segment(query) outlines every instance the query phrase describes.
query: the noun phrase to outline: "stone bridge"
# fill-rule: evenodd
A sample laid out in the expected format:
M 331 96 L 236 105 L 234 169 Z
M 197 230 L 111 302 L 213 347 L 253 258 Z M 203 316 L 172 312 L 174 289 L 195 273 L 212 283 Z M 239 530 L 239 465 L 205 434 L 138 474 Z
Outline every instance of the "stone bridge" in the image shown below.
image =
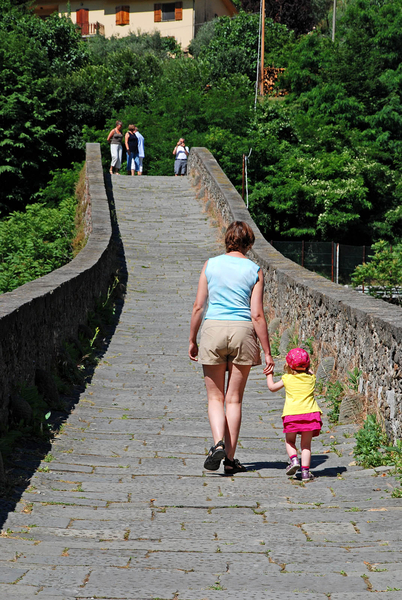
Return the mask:
M 7 391 L 24 376 L 32 384 L 37 368 L 48 369 L 61 338 L 74 334 L 99 295 L 106 290 L 118 261 L 127 278 L 127 292 L 103 357 L 54 441 L 46 459 L 26 454 L 20 459 L 21 483 L 12 496 L 1 501 L 0 598 L 70 600 L 108 599 L 143 600 L 297 600 L 357 600 L 388 595 L 402 589 L 401 558 L 400 499 L 392 497 L 402 488 L 388 468 L 362 469 L 353 462 L 354 425 L 330 426 L 326 419 L 321 436 L 314 442 L 312 468 L 317 480 L 306 485 L 285 477 L 286 456 L 281 425 L 282 395 L 268 393 L 261 367 L 253 368 L 246 391 L 238 456 L 249 470 L 233 477 L 203 471 L 203 461 L 211 441 L 201 369 L 187 359 L 189 317 L 201 266 L 209 256 L 223 251 L 221 225 L 234 219 L 251 220 L 240 199 L 209 153 L 203 149 L 192 150 L 190 177 L 112 177 L 110 194 L 117 219 L 114 234 L 108 219 L 98 145 L 89 145 L 87 165 L 93 224 L 91 239 L 79 257 L 57 272 L 2 296 L 1 335 L 3 418 L 7 415 Z M 358 365 L 364 373 L 359 386 L 363 394 L 374 395 L 393 435 L 400 435 L 400 370 L 401 310 L 334 285 L 286 260 L 267 244 L 257 230 L 253 258 L 263 266 L 267 283 L 266 306 L 270 317 L 278 316 L 286 327 L 297 326 L 300 338 L 315 336 L 319 353 L 335 355 L 339 373 Z

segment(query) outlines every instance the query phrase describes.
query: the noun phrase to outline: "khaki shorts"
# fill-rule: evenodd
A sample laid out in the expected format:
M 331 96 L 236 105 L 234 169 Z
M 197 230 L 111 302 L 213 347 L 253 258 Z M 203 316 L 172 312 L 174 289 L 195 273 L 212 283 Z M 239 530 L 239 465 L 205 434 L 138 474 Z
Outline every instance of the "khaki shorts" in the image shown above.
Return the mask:
M 199 347 L 199 361 L 205 365 L 214 365 L 223 364 L 231 361 L 235 364 L 242 365 L 249 365 L 253 366 L 261 364 L 261 356 L 260 349 L 252 322 L 248 321 L 239 321 L 211 320 L 209 319 L 204 321 L 201 333 L 201 337 Z

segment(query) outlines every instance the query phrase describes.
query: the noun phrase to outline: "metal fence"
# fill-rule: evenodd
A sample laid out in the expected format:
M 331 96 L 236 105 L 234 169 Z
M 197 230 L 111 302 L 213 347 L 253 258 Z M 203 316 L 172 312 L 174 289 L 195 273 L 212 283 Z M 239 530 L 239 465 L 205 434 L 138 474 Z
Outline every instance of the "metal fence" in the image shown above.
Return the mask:
M 271 241 L 270 244 L 286 257 L 300 265 L 325 277 L 337 283 L 344 284 L 351 284 L 351 275 L 354 271 L 356 267 L 364 262 L 369 262 L 374 254 L 372 250 L 371 246 L 354 246 L 332 242 L 278 241 Z

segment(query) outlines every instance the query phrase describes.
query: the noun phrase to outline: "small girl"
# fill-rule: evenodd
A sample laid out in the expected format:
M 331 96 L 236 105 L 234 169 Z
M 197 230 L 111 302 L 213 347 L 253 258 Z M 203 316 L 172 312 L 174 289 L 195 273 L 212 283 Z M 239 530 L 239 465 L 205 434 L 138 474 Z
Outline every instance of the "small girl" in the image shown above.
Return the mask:
M 296 435 L 301 434 L 301 459 L 302 481 L 307 482 L 313 480 L 314 476 L 310 473 L 311 449 L 311 438 L 319 435 L 322 425 L 321 416 L 322 412 L 314 398 L 314 391 L 316 378 L 309 368 L 310 364 L 309 354 L 303 348 L 294 348 L 286 356 L 285 372 L 280 381 L 274 383 L 272 374 L 267 374 L 267 384 L 270 391 L 275 392 L 284 387 L 286 392 L 286 397 L 282 417 L 284 427 L 283 431 L 286 436 L 286 448 L 290 461 L 286 469 L 286 474 L 291 477 L 299 470 L 300 466 L 296 446 Z

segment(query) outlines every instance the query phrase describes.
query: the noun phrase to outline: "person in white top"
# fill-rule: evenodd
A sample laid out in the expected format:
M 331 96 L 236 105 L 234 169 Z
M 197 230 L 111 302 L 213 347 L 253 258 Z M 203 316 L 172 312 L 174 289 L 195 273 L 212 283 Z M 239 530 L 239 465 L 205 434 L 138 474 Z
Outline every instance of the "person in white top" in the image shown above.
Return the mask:
M 189 154 L 189 148 L 185 144 L 184 138 L 180 138 L 173 151 L 173 155 L 175 156 L 175 161 L 174 170 L 175 176 L 182 176 L 186 175 L 187 171 L 187 158 Z
M 138 155 L 135 159 L 135 166 L 137 173 L 137 175 L 142 175 L 143 171 L 143 158 L 145 157 L 144 146 L 144 138 L 140 132 L 139 132 L 137 127 L 135 127 L 135 134 L 138 139 Z

